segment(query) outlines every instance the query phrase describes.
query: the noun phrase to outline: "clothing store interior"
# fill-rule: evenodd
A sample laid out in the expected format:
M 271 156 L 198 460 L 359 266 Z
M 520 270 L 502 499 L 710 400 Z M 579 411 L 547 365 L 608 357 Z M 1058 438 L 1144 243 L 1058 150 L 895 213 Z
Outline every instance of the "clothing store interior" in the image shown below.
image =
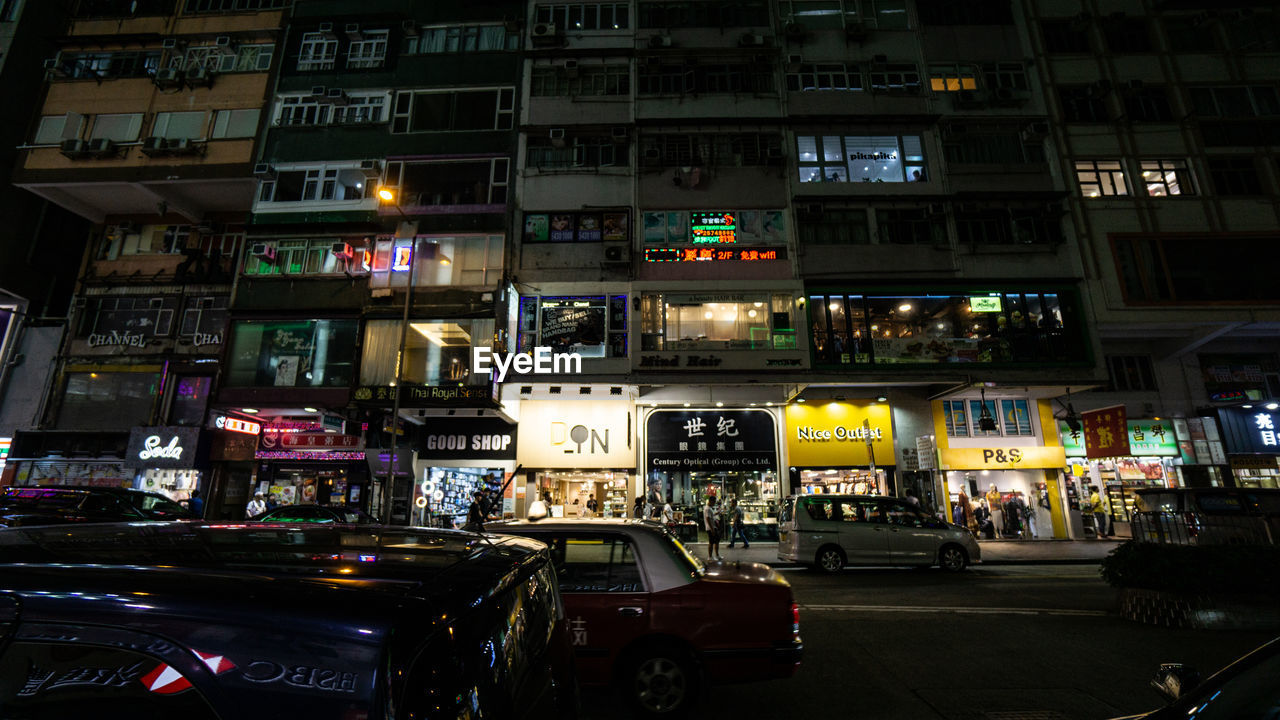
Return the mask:
M 983 470 L 979 471 L 950 471 L 945 474 L 954 521 L 973 530 L 979 539 L 1052 539 L 1053 534 L 1047 485 L 1043 480 L 1043 473 L 1031 470 Z

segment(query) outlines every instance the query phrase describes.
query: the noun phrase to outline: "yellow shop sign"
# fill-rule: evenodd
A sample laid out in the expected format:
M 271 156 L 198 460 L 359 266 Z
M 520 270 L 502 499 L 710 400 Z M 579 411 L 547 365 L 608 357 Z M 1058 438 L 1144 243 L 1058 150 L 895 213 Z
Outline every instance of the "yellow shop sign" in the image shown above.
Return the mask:
M 945 470 L 1020 469 L 1050 469 L 1065 468 L 1066 458 L 1064 448 L 1060 446 L 1043 447 L 1033 446 L 1027 447 L 957 448 L 940 449 L 940 469 Z
M 886 404 L 867 401 L 841 402 L 831 401 L 789 405 L 786 409 L 786 423 L 788 464 L 797 467 L 833 467 L 869 465 L 868 438 L 874 451 L 876 465 L 895 465 L 894 446 L 890 407 Z

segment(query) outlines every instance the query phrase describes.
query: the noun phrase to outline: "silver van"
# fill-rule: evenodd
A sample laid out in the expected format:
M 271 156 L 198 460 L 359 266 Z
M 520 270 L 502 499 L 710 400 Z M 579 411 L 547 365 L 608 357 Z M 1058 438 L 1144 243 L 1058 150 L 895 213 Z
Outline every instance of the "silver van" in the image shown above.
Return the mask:
M 947 571 L 960 571 L 972 563 L 980 562 L 980 550 L 975 538 L 967 529 L 930 516 L 911 504 L 895 498 L 861 495 L 808 495 L 786 498 L 779 513 L 778 559 L 810 566 L 829 573 L 837 572 L 847 565 L 940 566 Z

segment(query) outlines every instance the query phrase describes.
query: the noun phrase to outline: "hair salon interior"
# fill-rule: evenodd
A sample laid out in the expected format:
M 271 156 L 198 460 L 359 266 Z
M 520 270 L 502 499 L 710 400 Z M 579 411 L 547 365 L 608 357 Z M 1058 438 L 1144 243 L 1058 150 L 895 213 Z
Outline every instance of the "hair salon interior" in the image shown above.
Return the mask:
M 8 131 L 17 152 L 8 193 L 76 219 L 17 242 L 9 256 L 64 246 L 65 311 L 28 311 L 15 269 L 0 300 L 3 483 L 124 484 L 184 499 L 201 489 L 209 518 L 239 518 L 255 491 L 279 502 L 352 506 L 398 523 L 456 523 L 477 489 L 493 489 L 505 514 L 523 515 L 536 498 L 554 515 L 632 516 L 637 503 L 671 503 L 684 523 L 709 496 L 741 503 L 753 537 L 772 537 L 780 500 L 801 493 L 913 494 L 930 511 L 961 520 L 967 504 L 994 518 L 990 538 L 1083 538 L 1090 486 L 1098 487 L 1123 534 L 1137 486 L 1278 486 L 1280 297 L 1263 261 L 1280 240 L 1276 122 L 1280 16 L 1269 3 L 1174 0 L 813 0 L 419 3 L 390 0 L 81 0 L 59 5 L 61 25 L 25 78 L 34 114 Z M 474 368 L 474 351 L 528 353 L 538 346 L 581 356 L 581 373 L 494 375 Z M 1122 408 L 1128 454 L 1101 454 L 1081 427 L 1082 414 Z M 0 31 L 52 21 L 30 0 L 0 4 Z

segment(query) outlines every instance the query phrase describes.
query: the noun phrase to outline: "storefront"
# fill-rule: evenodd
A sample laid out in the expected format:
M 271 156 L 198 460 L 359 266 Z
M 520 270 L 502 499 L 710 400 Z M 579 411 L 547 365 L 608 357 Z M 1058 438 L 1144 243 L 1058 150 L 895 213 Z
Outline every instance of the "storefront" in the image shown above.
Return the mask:
M 1280 412 L 1263 409 L 1218 409 L 1218 416 L 1222 426 L 1222 439 L 1225 445 L 1233 479 L 1236 486 L 1246 488 L 1280 488 Z M 1212 420 L 1205 419 L 1206 424 Z
M 57 485 L 73 485 L 111 487 L 132 487 L 135 473 L 125 467 L 125 457 L 129 440 L 129 433 L 121 432 L 25 431 L 17 431 L 13 440 L 5 472 L 14 486 Z
M 340 506 L 367 509 L 369 500 L 366 490 L 369 477 L 363 438 L 359 436 L 326 432 L 324 427 L 316 423 L 275 420 L 264 424 L 255 458 L 258 465 L 250 493 L 261 492 L 269 501 L 280 505 L 313 504 Z
M 939 469 L 943 476 L 948 500 L 946 517 L 977 531 L 979 539 L 1065 539 L 1069 537 L 1066 489 L 1060 474 L 1066 463 L 1066 458 L 1048 402 L 1023 396 L 981 397 L 934 401 L 934 417 Z
M 414 464 L 414 484 L 410 524 L 416 525 L 442 525 L 448 527 L 460 527 L 464 524 L 473 493 L 481 489 L 506 492 L 499 513 L 514 515 L 516 506 L 526 500 L 527 486 L 523 483 L 506 484 L 506 479 L 514 467 L 517 450 L 517 426 L 497 417 L 470 417 L 437 416 L 428 418 L 418 430 L 417 452 Z
M 1069 510 L 1086 512 L 1091 486 L 1096 486 L 1106 497 L 1109 510 L 1118 535 L 1126 535 L 1136 501 L 1135 489 L 1152 487 L 1179 488 L 1178 468 L 1183 462 L 1174 425 L 1170 420 L 1128 420 L 1129 455 L 1096 459 L 1087 459 L 1084 435 L 1080 430 L 1071 430 L 1065 422 L 1060 422 L 1058 426 L 1068 464 L 1066 468 L 1066 488 Z
M 547 502 L 552 517 L 585 516 L 587 503 L 593 495 L 598 505 L 597 516 L 615 517 L 628 516 L 635 496 L 644 492 L 640 479 L 633 480 L 636 463 L 636 430 L 635 411 L 629 401 L 582 401 L 568 399 L 561 401 L 528 400 L 520 403 L 519 433 L 517 439 L 517 462 L 528 470 L 526 477 L 530 484 L 522 502 L 515 502 L 514 513 L 522 517 L 534 496 Z
M 896 495 L 893 473 L 895 460 L 891 409 L 888 404 L 871 401 L 831 401 L 791 403 L 786 408 L 786 444 L 791 486 L 797 494 L 855 494 Z
M 749 538 L 776 539 L 776 519 L 779 500 L 783 496 L 779 472 L 777 422 L 774 411 L 763 409 L 736 409 L 704 408 L 673 410 L 659 409 L 648 412 L 644 424 L 646 492 L 654 503 L 668 501 L 686 517 L 701 523 L 700 507 L 713 495 L 723 504 L 736 499 L 743 510 Z
M 207 479 L 208 457 L 207 437 L 199 427 L 173 426 L 139 426 L 131 429 L 124 465 L 126 469 L 134 472 L 131 486 L 136 489 L 160 494 L 185 506 L 193 492 L 199 490 L 207 494 L 204 485 Z

